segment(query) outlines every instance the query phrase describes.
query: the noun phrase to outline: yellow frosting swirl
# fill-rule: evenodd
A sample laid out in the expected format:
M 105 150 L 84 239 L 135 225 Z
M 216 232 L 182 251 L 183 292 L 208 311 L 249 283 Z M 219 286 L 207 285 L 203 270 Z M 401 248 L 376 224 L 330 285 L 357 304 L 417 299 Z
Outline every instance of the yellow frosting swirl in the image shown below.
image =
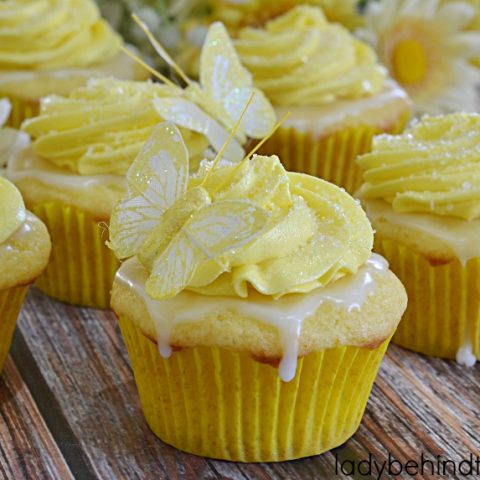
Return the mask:
M 255 156 L 232 176 L 233 166 L 219 168 L 210 175 L 204 185 L 214 201 L 218 200 L 247 199 L 269 211 L 269 220 L 263 233 L 249 244 L 222 256 L 220 262 L 213 260 L 206 262 L 198 268 L 187 289 L 207 295 L 221 295 L 247 297 L 250 289 L 276 297 L 295 292 L 307 292 L 333 281 L 349 273 L 354 273 L 368 258 L 372 249 L 373 234 L 370 224 L 359 204 L 339 187 L 311 176 L 286 172 L 276 156 L 267 157 Z M 198 185 L 202 180 L 201 176 L 190 180 L 190 187 Z
M 158 126 L 127 173 L 127 193 L 111 214 L 109 245 L 121 260 L 135 255 L 149 273 L 145 291 L 154 299 L 172 298 L 184 289 L 207 295 L 247 297 L 253 291 L 276 298 L 290 293 L 307 292 L 355 272 L 370 257 L 373 241 L 372 228 L 360 204 L 342 189 L 321 179 L 304 174 L 287 172 L 277 156 L 255 156 L 238 164 L 227 162 L 204 162 L 196 174 L 188 176 L 188 155 L 179 132 L 173 124 L 165 123 Z
M 97 6 L 92 0 L 9 0 L 0 2 L 0 70 L 48 70 L 73 67 L 82 68 L 102 63 L 120 52 L 121 39 L 100 16 Z
M 375 137 L 372 152 L 359 158 L 358 163 L 363 170 L 365 183 L 361 190 L 362 199 L 382 199 L 391 204 L 395 212 L 425 212 L 437 215 L 455 217 L 467 220 L 480 218 L 480 115 L 472 113 L 456 113 L 450 115 L 434 117 L 424 117 L 399 136 L 383 135 Z
M 14 185 L 4 178 L 0 176 L 0 244 L 7 240 L 23 223 L 26 218 L 26 212 L 24 203 L 20 193 Z
M 40 115 L 25 122 L 22 127 L 34 140 L 33 147 L 38 155 L 58 166 L 83 175 L 100 174 L 125 174 L 133 160 L 149 137 L 154 126 L 162 120 L 153 105 L 153 100 L 158 97 L 172 94 L 170 87 L 161 84 L 148 82 L 123 81 L 110 79 L 92 79 L 86 86 L 75 90 L 67 97 L 51 96 L 42 99 Z M 182 131 L 191 156 L 198 161 L 200 154 L 208 145 L 208 141 L 202 136 L 187 130 Z
M 309 6 L 299 6 L 266 24 L 265 29 L 245 28 L 241 30 L 235 45 L 243 63 L 252 72 L 256 86 L 263 90 L 273 103 L 287 106 L 321 104 L 332 102 L 338 99 L 351 99 L 376 94 L 382 90 L 386 74 L 384 68 L 378 65 L 376 55 L 369 46 L 357 40 L 343 27 L 337 24 L 328 23 L 320 9 Z

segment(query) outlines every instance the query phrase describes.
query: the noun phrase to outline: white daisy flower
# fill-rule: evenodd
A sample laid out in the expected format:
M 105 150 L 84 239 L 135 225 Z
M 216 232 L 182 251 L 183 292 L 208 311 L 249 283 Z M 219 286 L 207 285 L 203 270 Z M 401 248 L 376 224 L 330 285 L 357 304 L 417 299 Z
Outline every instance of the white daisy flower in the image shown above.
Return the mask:
M 476 110 L 477 100 L 476 88 L 480 83 L 480 70 L 472 64 L 472 60 L 480 56 L 480 31 L 465 31 L 478 13 L 476 7 L 467 1 L 423 0 L 383 0 L 369 3 L 365 13 L 365 27 L 356 31 L 359 37 L 368 42 L 376 49 L 380 60 L 389 70 L 391 75 L 409 94 L 414 102 L 417 113 L 438 114 L 460 110 L 471 111 Z

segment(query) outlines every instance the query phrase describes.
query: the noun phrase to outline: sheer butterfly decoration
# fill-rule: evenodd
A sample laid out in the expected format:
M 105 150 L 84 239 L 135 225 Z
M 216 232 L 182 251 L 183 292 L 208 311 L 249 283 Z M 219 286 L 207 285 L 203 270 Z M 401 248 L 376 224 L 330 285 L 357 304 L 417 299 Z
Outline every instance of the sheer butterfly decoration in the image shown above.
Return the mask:
M 261 91 L 253 87 L 253 81 L 249 72 L 243 67 L 223 23 L 216 22 L 210 26 L 202 49 L 200 61 L 200 83 L 191 80 L 174 61 L 152 34 L 148 28 L 135 14 L 133 18 L 144 32 L 156 51 L 169 66 L 173 68 L 186 84 L 186 88 L 180 88 L 160 74 L 149 67 L 127 50 L 123 50 L 138 61 L 164 82 L 176 89 L 177 95 L 154 99 L 154 106 L 158 113 L 164 120 L 173 122 L 177 125 L 204 135 L 209 141 L 213 149 L 218 152 L 226 140 L 233 125 L 248 98 L 254 93 L 254 100 L 245 115 L 236 133 L 224 153 L 224 158 L 236 163 L 243 158 L 245 153 L 242 146 L 248 136 L 255 139 L 262 138 L 270 132 L 275 122 L 275 113 L 269 101 Z
M 146 284 L 146 291 L 152 298 L 163 299 L 173 297 L 188 285 L 199 265 L 210 259 L 217 259 L 221 254 L 234 249 L 251 241 L 261 233 L 267 222 L 268 212 L 249 200 L 223 200 L 213 202 L 207 190 L 201 185 L 188 189 L 189 159 L 187 148 L 177 127 L 172 122 L 165 122 L 156 126 L 151 136 L 127 172 L 127 195 L 113 210 L 110 225 L 110 246 L 120 259 L 136 255 L 144 266 L 151 272 Z

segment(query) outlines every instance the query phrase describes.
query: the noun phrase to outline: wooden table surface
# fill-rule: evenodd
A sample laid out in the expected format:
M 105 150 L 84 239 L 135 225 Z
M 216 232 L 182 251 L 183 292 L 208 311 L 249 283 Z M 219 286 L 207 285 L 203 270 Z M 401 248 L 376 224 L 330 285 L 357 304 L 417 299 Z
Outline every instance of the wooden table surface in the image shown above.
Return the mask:
M 371 458 L 379 462 L 388 461 L 389 455 L 404 464 L 409 460 L 420 461 L 422 452 L 426 459 L 440 457 L 458 462 L 480 453 L 480 366 L 468 369 L 449 361 L 428 358 L 391 346 L 383 362 L 361 425 L 355 436 L 339 448 L 316 457 L 276 464 L 239 464 L 205 459 L 181 452 L 163 443 L 150 432 L 141 414 L 128 359 L 113 312 L 77 308 L 54 301 L 32 288 L 20 317 L 10 356 L 0 381 L 0 479 L 7 479 L 243 479 L 284 479 L 379 478 L 376 469 L 370 474 L 343 475 L 339 469 L 343 464 L 344 472 L 349 474 L 352 463 Z M 444 476 L 433 476 L 428 472 L 418 478 L 480 478 L 480 476 L 463 477 L 448 470 Z M 413 478 L 405 474 L 396 476 L 383 473 L 381 478 Z

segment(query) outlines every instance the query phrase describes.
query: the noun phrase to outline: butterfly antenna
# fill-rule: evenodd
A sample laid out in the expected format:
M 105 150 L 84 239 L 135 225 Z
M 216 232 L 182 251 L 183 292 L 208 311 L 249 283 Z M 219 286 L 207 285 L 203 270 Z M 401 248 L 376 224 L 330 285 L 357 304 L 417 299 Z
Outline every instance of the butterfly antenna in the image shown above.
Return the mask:
M 140 65 L 148 71 L 157 78 L 167 85 L 177 88 L 179 87 L 169 79 L 154 69 L 138 56 L 125 47 L 121 46 L 121 50 Z
M 233 169 L 227 179 L 223 182 L 214 190 L 213 194 L 215 194 L 229 182 L 254 153 L 256 153 L 259 149 L 276 131 L 289 117 L 292 114 L 289 112 L 284 115 L 280 121 L 278 121 L 267 135 L 251 150 L 249 152 Z
M 255 147 L 251 149 L 247 155 L 246 155 L 242 161 L 243 162 L 247 160 L 260 149 L 260 148 L 277 130 L 290 116 L 292 112 L 287 112 L 282 118 L 281 120 L 276 123 L 272 129 L 261 141 L 257 143 Z
M 236 133 L 245 114 L 248 108 L 252 102 L 256 92 L 252 92 L 249 97 L 239 116 L 232 129 L 227 139 L 217 154 L 213 162 L 211 169 L 208 171 L 200 185 L 204 185 L 207 180 L 209 176 L 214 170 L 222 158 L 225 151 Z
M 133 12 L 132 18 L 135 22 L 145 34 L 151 44 L 155 50 L 160 56 L 182 79 L 189 86 L 192 82 L 184 72 L 168 53 L 165 49 L 160 43 L 154 36 L 146 24 Z

